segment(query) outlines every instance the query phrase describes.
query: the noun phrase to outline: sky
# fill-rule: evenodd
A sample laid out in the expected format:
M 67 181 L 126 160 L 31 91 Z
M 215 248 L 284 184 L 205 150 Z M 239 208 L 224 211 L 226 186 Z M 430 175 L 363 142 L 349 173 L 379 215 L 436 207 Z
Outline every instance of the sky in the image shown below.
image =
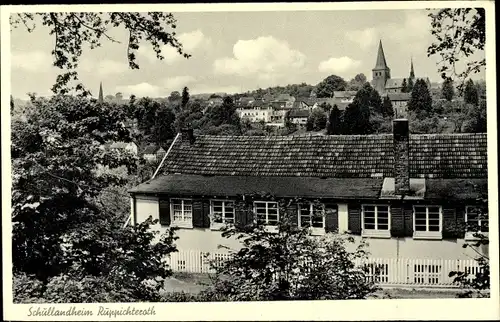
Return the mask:
M 432 82 L 440 82 L 436 64 L 440 57 L 427 57 L 427 47 L 435 40 L 430 32 L 430 21 L 425 10 L 399 10 L 306 11 L 222 12 L 185 12 L 173 13 L 178 22 L 176 32 L 186 52 L 193 56 L 188 59 L 182 57 L 169 47 L 164 47 L 163 53 L 165 60 L 158 60 L 148 44 L 142 43 L 138 55 L 139 70 L 129 70 L 126 56 L 127 34 L 123 29 L 114 29 L 109 33 L 122 43 L 112 43 L 103 39 L 102 47 L 96 49 L 84 48 L 78 72 L 85 86 L 89 88 L 94 96 L 98 95 L 99 82 L 103 84 L 104 95 L 122 93 L 126 98 L 133 94 L 137 96 L 164 97 L 187 86 L 192 94 L 220 92 L 233 93 L 279 85 L 284 85 L 303 82 L 314 85 L 331 74 L 339 75 L 347 80 L 362 72 L 371 80 L 371 70 L 375 64 L 379 41 L 382 41 L 387 61 L 393 78 L 408 77 L 412 57 L 417 77 L 429 77 Z M 60 71 L 52 65 L 51 51 L 54 45 L 54 37 L 49 35 L 46 27 L 39 25 L 31 34 L 21 27 L 12 29 L 11 40 L 12 93 L 15 98 L 25 99 L 28 92 L 34 92 L 42 96 L 50 94 L 50 89 Z M 479 73 L 472 78 L 485 78 L 484 73 Z

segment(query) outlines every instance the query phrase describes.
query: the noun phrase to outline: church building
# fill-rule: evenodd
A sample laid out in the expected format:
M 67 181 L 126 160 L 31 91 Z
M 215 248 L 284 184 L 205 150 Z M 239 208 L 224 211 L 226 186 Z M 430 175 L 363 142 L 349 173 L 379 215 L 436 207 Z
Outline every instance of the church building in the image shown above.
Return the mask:
M 391 93 L 403 93 L 406 86 L 408 89 L 408 83 L 414 83 L 419 79 L 423 79 L 427 84 L 430 89 L 430 80 L 426 77 L 415 77 L 413 63 L 411 60 L 410 76 L 407 78 L 391 78 L 391 71 L 387 63 L 384 52 L 381 40 L 380 39 L 377 57 L 375 66 L 372 70 L 372 86 L 378 91 L 381 96 L 385 96 Z

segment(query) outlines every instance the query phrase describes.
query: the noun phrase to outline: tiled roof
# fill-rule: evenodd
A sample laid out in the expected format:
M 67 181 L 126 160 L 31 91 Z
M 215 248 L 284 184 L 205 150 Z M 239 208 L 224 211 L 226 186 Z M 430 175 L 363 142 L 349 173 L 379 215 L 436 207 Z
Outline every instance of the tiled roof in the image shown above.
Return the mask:
M 301 118 L 308 117 L 310 115 L 310 111 L 309 110 L 305 110 L 291 109 L 290 112 L 289 116 L 293 118 Z
M 332 95 L 336 98 L 349 98 L 355 96 L 357 92 L 355 91 L 334 91 L 334 95 Z
M 138 194 L 143 193 L 174 194 L 180 196 L 235 196 L 249 194 L 268 193 L 276 197 L 291 197 L 300 196 L 306 198 L 336 197 L 341 198 L 378 198 L 382 184 L 383 179 L 377 178 L 350 178 L 332 179 L 293 177 L 269 177 L 241 176 L 214 176 L 192 175 L 178 175 L 173 174 L 158 177 L 150 181 L 139 185 L 129 191 Z
M 162 168 L 162 173 L 174 173 L 208 175 L 271 176 L 293 176 L 347 178 L 393 177 L 393 144 L 392 133 L 382 135 L 359 135 L 313 136 L 309 135 L 295 136 L 198 136 L 193 144 L 177 141 L 173 147 Z M 426 135 L 410 135 L 410 177 L 447 178 L 487 178 L 487 155 L 486 134 L 428 134 Z
M 409 101 L 411 97 L 411 94 L 409 93 L 387 93 L 388 96 L 391 101 Z

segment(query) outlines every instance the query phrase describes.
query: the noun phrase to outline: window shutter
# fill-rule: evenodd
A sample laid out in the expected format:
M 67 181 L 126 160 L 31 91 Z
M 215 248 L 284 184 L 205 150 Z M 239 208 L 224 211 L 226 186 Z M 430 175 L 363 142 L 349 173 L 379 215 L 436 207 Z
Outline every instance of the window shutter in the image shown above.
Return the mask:
M 242 229 L 246 227 L 246 226 L 250 224 L 251 216 L 249 213 L 251 210 L 251 206 L 243 202 L 236 202 L 235 205 L 235 225 L 238 229 Z
M 295 202 L 291 202 L 286 208 L 288 218 L 287 218 L 292 226 L 298 226 L 299 219 L 298 216 L 298 204 Z
M 193 227 L 200 228 L 204 228 L 204 224 L 203 205 L 203 201 L 200 199 L 194 199 L 192 208 L 193 214 Z
M 159 221 L 161 225 L 165 225 L 168 226 L 171 224 L 170 211 L 170 203 L 168 199 L 160 198 L 159 201 Z
M 444 239 L 449 238 L 456 238 L 458 234 L 458 232 L 456 222 L 456 209 L 448 206 L 442 208 L 442 235 Z
M 465 238 L 466 227 L 465 224 L 465 210 L 466 212 L 465 206 L 461 206 L 456 208 L 456 237 L 459 238 Z
M 391 206 L 391 236 L 396 237 L 404 237 L 405 235 L 405 225 L 404 220 L 405 222 L 404 209 L 400 206 Z
M 404 236 L 407 237 L 412 237 L 413 235 L 413 210 L 413 206 L 408 204 L 403 207 L 404 223 Z
M 203 227 L 206 228 L 210 228 L 210 201 L 206 199 L 204 199 L 203 202 Z
M 325 203 L 325 228 L 326 232 L 336 232 L 338 229 L 338 208 L 337 204 L 331 204 L 327 203 L 326 205 Z
M 360 235 L 361 233 L 361 208 L 359 204 L 349 204 L 348 207 L 348 230 L 353 234 Z

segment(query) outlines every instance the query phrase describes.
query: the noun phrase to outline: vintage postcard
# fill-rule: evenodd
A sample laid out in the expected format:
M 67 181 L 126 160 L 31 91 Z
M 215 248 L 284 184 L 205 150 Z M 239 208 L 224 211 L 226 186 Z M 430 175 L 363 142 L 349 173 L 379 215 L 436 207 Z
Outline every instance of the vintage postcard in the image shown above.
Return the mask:
M 495 32 L 494 1 L 416 1 L 404 2 L 295 3 L 1 6 L 2 88 L 2 137 L 3 303 L 5 320 L 39 321 L 320 320 L 475 320 L 500 318 L 499 283 Z

